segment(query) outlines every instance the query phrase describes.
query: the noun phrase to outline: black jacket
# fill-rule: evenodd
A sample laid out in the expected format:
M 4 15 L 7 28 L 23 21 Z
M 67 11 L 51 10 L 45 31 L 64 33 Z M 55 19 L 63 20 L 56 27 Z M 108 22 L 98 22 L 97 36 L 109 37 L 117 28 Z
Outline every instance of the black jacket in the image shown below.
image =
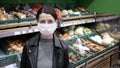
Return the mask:
M 37 68 L 37 63 L 38 53 L 39 43 L 40 37 L 40 33 L 37 33 L 36 35 L 27 41 L 24 47 L 21 60 L 20 68 Z M 53 34 L 54 38 L 53 36 L 54 47 L 53 50 L 54 48 L 53 57 L 53 68 L 68 68 L 69 63 L 68 56 L 68 47 L 62 42 L 54 35 Z

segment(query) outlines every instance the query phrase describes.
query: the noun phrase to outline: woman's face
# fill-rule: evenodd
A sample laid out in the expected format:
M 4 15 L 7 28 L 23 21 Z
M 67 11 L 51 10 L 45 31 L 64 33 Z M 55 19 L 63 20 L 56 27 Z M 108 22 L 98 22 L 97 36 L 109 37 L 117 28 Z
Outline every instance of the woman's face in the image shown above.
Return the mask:
M 54 18 L 51 14 L 42 13 L 39 15 L 38 22 L 38 23 L 45 24 L 49 24 L 56 23 L 55 19 Z

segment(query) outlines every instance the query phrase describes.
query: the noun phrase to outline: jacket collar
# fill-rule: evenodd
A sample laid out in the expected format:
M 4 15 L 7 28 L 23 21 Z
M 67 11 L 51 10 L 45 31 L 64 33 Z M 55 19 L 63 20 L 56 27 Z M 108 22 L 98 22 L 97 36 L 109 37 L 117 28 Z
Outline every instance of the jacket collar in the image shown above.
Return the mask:
M 37 33 L 33 38 L 34 40 L 31 39 L 31 45 L 34 45 L 36 46 L 40 43 L 38 43 L 40 39 L 40 33 Z M 62 48 L 60 40 L 59 40 L 55 34 L 53 34 L 53 41 L 54 43 L 56 48 Z
M 53 35 L 53 42 L 55 43 L 55 47 L 60 48 L 62 48 L 61 42 L 60 41 L 56 35 L 54 33 Z

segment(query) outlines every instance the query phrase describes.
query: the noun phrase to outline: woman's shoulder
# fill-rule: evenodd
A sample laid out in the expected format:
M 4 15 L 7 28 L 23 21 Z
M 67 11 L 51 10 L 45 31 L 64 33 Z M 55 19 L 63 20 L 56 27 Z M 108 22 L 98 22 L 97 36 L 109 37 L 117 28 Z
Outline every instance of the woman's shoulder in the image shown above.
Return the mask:
M 68 46 L 63 40 L 59 39 L 61 44 L 62 44 L 62 45 L 64 49 L 68 49 Z
M 39 38 L 40 33 L 34 33 L 29 35 L 31 36 L 26 42 L 26 44 L 32 43 L 36 42 Z

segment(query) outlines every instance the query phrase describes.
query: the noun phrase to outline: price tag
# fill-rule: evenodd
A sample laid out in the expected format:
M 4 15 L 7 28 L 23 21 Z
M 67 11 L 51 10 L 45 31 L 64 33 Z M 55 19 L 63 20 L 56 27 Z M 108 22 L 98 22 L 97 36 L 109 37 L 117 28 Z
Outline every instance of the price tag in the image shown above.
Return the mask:
M 69 22 L 65 22 L 64 21 L 63 26 L 68 26 L 73 25 L 73 22 L 71 21 L 67 21 Z
M 67 25 L 70 26 L 68 25 L 73 25 L 74 23 L 74 21 L 71 21 L 70 23 L 69 21 Z
M 106 20 L 109 20 L 109 17 L 106 17 Z
M 101 21 L 102 19 L 100 17 L 98 21 Z
M 34 29 L 35 33 L 36 32 L 40 30 L 37 28 Z
M 14 31 L 14 35 L 20 35 L 22 33 L 20 31 L 16 31 L 15 33 Z
M 61 27 L 63 27 L 63 24 L 61 24 Z
M 102 20 L 107 20 L 107 17 L 106 17 Z
M 22 30 L 22 34 L 26 34 L 27 32 L 25 29 L 23 32 Z
M 92 22 L 92 20 L 90 19 L 85 21 L 88 23 Z
M 30 29 L 29 28 L 28 33 L 32 33 L 33 31 L 34 30 Z
M 76 20 L 75 23 L 76 24 L 81 24 L 80 20 Z
M 84 20 L 80 20 L 80 21 L 83 25 L 85 22 Z
M 66 26 L 68 26 L 66 24 L 62 24 L 64 28 Z
M 95 22 L 95 19 L 93 19 L 92 22 Z
M 81 22 L 79 21 L 77 21 L 77 24 L 81 24 Z
M 79 23 L 77 22 L 73 22 L 73 25 L 77 25 Z

